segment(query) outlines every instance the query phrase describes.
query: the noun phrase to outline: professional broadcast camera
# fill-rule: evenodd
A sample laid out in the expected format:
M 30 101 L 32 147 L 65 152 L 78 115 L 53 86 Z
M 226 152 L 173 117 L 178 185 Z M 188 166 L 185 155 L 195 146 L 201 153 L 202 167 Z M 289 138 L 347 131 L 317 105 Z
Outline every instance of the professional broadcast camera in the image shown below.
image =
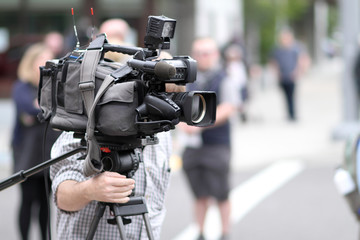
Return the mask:
M 39 101 L 42 112 L 39 117 L 45 121 L 50 121 L 50 125 L 56 129 L 75 132 L 77 136 L 84 138 L 87 143 L 87 153 L 84 171 L 86 176 L 105 170 L 114 171 L 114 163 L 107 164 L 107 157 L 100 151 L 100 147 L 109 146 L 125 154 L 125 159 L 130 158 L 129 169 L 125 168 L 125 172 L 136 172 L 136 164 L 132 163 L 137 154 L 133 154 L 134 149 L 143 146 L 156 139 L 155 134 L 173 129 L 181 121 L 194 126 L 208 126 L 214 123 L 216 115 L 216 96 L 214 92 L 197 91 L 189 92 L 165 92 L 165 84 L 170 83 L 184 85 L 195 81 L 197 69 L 196 61 L 188 56 L 177 56 L 172 59 L 157 59 L 162 49 L 170 49 L 170 40 L 174 35 L 176 21 L 164 16 L 149 16 L 145 40 L 145 48 L 124 46 L 109 44 L 105 34 L 98 35 L 96 39 L 92 41 L 86 49 L 76 49 L 60 59 L 50 60 L 41 69 L 41 79 L 39 87 Z M 123 65 L 104 58 L 104 52 L 113 51 L 134 56 Z

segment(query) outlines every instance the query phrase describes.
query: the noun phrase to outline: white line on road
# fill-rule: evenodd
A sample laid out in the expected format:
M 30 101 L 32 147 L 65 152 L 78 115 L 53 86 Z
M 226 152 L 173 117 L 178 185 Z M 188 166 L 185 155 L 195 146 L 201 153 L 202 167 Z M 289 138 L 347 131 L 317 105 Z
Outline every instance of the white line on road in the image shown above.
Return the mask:
M 230 199 L 232 207 L 232 214 L 231 219 L 233 224 L 238 222 L 261 202 L 304 170 L 305 167 L 302 161 L 296 160 L 279 161 L 274 163 L 231 191 L 230 195 Z M 221 232 L 221 228 L 220 215 L 218 210 L 215 206 L 210 207 L 206 217 L 204 234 L 207 239 L 219 239 Z M 198 229 L 195 223 L 192 223 L 177 236 L 172 240 L 184 240 L 195 239 L 198 235 Z

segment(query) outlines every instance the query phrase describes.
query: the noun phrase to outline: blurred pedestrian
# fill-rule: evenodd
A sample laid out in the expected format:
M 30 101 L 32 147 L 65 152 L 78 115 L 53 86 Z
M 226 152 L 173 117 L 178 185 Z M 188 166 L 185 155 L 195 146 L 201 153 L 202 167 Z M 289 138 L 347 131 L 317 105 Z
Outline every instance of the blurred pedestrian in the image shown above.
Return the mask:
M 355 83 L 356 90 L 357 92 L 358 100 L 360 103 L 360 36 L 359 34 L 357 41 L 357 47 L 358 47 L 357 51 L 357 55 L 355 59 L 354 68 L 353 74 Z
M 198 135 L 201 141 L 195 145 L 187 146 L 184 151 L 183 156 L 183 167 L 189 183 L 195 197 L 195 216 L 200 232 L 198 239 L 204 239 L 204 224 L 206 213 L 213 199 L 215 199 L 220 212 L 222 225 L 222 239 L 226 239 L 229 233 L 230 221 L 230 207 L 229 194 L 230 186 L 229 181 L 231 150 L 230 147 L 230 124 L 229 119 L 236 110 L 239 100 L 237 89 L 233 87 L 232 81 L 228 79 L 225 71 L 224 71 L 220 62 L 220 52 L 214 40 L 210 38 L 200 38 L 195 40 L 192 46 L 192 55 L 197 62 L 198 68 L 197 81 L 192 84 L 188 84 L 188 90 L 198 90 L 215 91 L 217 95 L 217 112 L 216 121 L 213 126 L 205 128 L 194 127 L 181 124 L 180 128 L 192 137 Z
M 296 83 L 298 78 L 301 71 L 301 51 L 299 47 L 296 43 L 293 34 L 290 30 L 287 29 L 280 32 L 278 41 L 278 45 L 274 50 L 271 57 L 271 64 L 275 67 L 277 74 L 280 86 L 284 94 L 286 100 L 288 119 L 291 121 L 295 121 L 297 116 L 296 117 L 295 97 Z
M 13 134 L 12 143 L 14 166 L 14 173 L 22 170 L 26 170 L 41 163 L 43 159 L 43 153 L 45 153 L 44 160 L 50 159 L 50 149 L 59 134 L 49 129 L 46 139 L 45 148 L 43 151 L 44 130 L 46 126 L 38 121 L 37 115 L 40 111 L 37 99 L 37 89 L 40 77 L 39 66 L 44 65 L 47 60 L 53 58 L 51 50 L 47 48 L 45 44 L 39 44 L 31 45 L 25 53 L 19 65 L 18 72 L 18 80 L 15 82 L 12 93 L 12 97 L 15 103 L 16 111 L 15 125 Z M 29 228 L 32 216 L 37 216 L 40 226 L 42 239 L 46 240 L 46 233 L 48 217 L 48 209 L 47 198 L 48 194 L 45 189 L 45 175 L 48 177 L 43 171 L 30 177 L 24 182 L 20 184 L 21 192 L 21 202 L 18 217 L 18 222 L 22 239 L 28 239 Z
M 225 59 L 226 71 L 228 78 L 232 81 L 234 89 L 235 87 L 239 93 L 240 99 L 239 110 L 241 119 L 244 123 L 247 120 L 246 107 L 249 96 L 248 87 L 248 80 L 247 73 L 245 65 L 243 58 L 243 52 L 240 46 L 235 44 L 233 44 L 228 46 L 225 50 L 224 55 Z

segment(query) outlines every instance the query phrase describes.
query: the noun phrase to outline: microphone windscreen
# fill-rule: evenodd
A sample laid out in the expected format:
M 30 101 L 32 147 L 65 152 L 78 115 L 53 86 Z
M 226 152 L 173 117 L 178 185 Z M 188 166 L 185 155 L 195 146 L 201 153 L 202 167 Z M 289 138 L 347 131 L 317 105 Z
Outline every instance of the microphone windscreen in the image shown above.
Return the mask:
M 171 78 L 175 76 L 176 72 L 176 68 L 173 66 L 169 64 L 164 61 L 160 61 L 155 65 L 154 72 L 157 77 L 162 80 L 166 80 Z

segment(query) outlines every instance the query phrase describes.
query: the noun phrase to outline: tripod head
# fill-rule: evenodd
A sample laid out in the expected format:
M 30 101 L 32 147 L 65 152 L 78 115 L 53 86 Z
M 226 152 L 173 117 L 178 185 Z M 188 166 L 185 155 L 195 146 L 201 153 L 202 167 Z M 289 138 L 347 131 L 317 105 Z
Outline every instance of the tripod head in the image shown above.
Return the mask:
M 100 161 L 101 166 L 98 167 L 105 171 L 117 172 L 120 174 L 124 175 L 128 178 L 132 178 L 139 167 L 139 163 L 142 162 L 142 148 L 147 145 L 154 145 L 159 143 L 158 138 L 154 135 L 143 138 L 133 137 L 125 136 L 127 137 L 119 137 L 109 136 L 101 134 L 95 134 L 99 145 L 101 150 Z M 81 139 L 81 145 L 86 146 L 85 136 L 84 133 L 74 133 L 74 138 L 78 138 Z M 93 164 L 97 164 L 95 161 Z

